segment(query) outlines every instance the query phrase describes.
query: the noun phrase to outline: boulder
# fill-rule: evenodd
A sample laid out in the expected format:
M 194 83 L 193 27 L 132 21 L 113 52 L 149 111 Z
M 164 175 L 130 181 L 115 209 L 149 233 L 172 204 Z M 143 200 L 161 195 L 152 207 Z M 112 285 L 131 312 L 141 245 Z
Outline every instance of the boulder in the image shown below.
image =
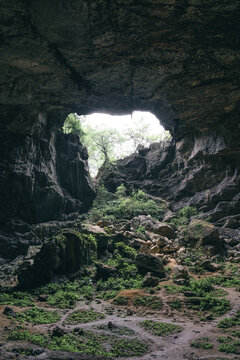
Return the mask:
M 149 232 L 164 236 L 170 239 L 174 239 L 176 236 L 175 232 L 172 227 L 166 224 L 165 224 L 153 219 L 150 215 L 139 215 L 139 216 L 132 219 L 131 224 L 130 226 L 132 231 L 135 231 L 140 226 L 144 226 L 145 230 Z
M 175 279 L 188 279 L 189 277 L 188 271 L 183 266 L 179 265 L 173 268 Z
M 163 277 L 164 275 L 164 267 L 161 259 L 155 256 L 156 255 L 146 254 L 138 254 L 136 258 L 136 264 L 138 268 L 141 273 L 146 274 L 149 272 L 151 272 L 156 275 Z
M 96 267 L 96 279 L 99 280 L 99 279 L 106 280 L 110 277 L 112 277 L 116 276 L 117 271 L 115 267 L 114 267 L 98 262 L 95 263 Z
M 153 287 L 158 285 L 159 280 L 158 278 L 151 275 L 151 272 L 148 272 L 145 276 L 143 280 L 142 286 L 145 287 Z
M 202 268 L 208 271 L 213 272 L 220 270 L 222 267 L 222 265 L 220 264 L 216 264 L 211 262 L 211 260 L 207 259 L 203 261 L 200 265 Z

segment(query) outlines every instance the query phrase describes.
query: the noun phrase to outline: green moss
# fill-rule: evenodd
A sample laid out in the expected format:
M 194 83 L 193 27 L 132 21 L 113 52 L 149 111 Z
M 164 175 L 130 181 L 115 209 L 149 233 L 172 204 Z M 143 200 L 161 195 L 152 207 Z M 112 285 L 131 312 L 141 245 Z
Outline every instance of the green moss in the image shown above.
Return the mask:
M 58 312 L 56 311 L 51 311 L 40 308 L 35 307 L 24 311 L 20 313 L 17 313 L 16 318 L 19 322 L 29 322 L 35 324 L 47 324 L 54 323 L 60 320 L 60 316 Z
M 105 318 L 105 315 L 101 313 L 96 312 L 92 310 L 77 310 L 69 315 L 66 320 L 66 323 L 69 324 L 73 325 L 75 324 L 92 322 L 98 320 Z
M 162 308 L 162 301 L 159 297 L 155 296 L 139 296 L 133 299 L 133 305 L 137 307 L 140 306 L 147 307 L 152 309 L 159 310 Z
M 180 326 L 171 324 L 171 323 L 158 322 L 150 320 L 146 320 L 142 322 L 140 322 L 140 325 L 144 327 L 145 329 L 155 335 L 160 336 L 166 336 L 174 333 L 181 332 L 182 330 Z
M 213 348 L 215 346 L 210 342 L 208 337 L 202 337 L 204 338 L 200 338 L 195 341 L 190 343 L 190 346 L 196 348 L 208 350 Z

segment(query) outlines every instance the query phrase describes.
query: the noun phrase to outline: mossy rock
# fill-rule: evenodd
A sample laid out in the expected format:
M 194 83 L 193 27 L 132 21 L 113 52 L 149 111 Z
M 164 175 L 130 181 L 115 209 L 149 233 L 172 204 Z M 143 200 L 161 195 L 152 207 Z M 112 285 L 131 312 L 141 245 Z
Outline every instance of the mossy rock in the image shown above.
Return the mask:
M 97 258 L 97 246 L 95 237 L 91 234 L 84 234 L 74 229 L 72 230 L 66 229 L 57 235 L 49 242 L 43 245 L 40 251 L 36 256 L 32 265 L 27 261 L 18 273 L 19 289 L 26 289 L 38 286 L 51 280 L 52 277 L 57 274 L 65 274 L 77 272 L 82 266 L 90 264 Z

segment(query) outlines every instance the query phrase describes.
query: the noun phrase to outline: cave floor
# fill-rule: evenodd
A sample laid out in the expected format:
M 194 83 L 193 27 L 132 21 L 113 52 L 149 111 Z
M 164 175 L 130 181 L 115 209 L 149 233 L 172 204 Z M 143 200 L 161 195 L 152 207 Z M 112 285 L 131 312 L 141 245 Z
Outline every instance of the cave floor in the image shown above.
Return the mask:
M 194 360 L 221 359 L 240 359 L 238 351 L 235 355 L 218 351 L 219 342 L 218 337 L 229 337 L 229 329 L 222 329 L 217 326 L 220 320 L 224 318 L 229 318 L 235 315 L 239 309 L 240 292 L 234 288 L 220 288 L 227 292 L 225 298 L 230 301 L 231 309 L 223 315 L 207 321 L 202 321 L 200 312 L 172 310 L 169 306 L 169 300 L 174 299 L 175 295 L 169 294 L 162 288 L 154 295 L 162 299 L 163 306 L 158 310 L 147 308 L 143 306 L 134 306 L 132 300 L 136 295 L 140 296 L 144 294 L 143 290 L 124 290 L 117 295 L 128 299 L 128 305 L 116 305 L 113 300 L 106 301 L 94 298 L 90 300 L 78 301 L 72 309 L 58 309 L 49 307 L 45 302 L 36 302 L 37 307 L 58 311 L 61 320 L 51 324 L 34 325 L 28 322 L 23 324 L 3 314 L 5 306 L 0 306 L 0 360 L 15 359 L 34 359 L 38 360 L 47 359 L 113 359 L 117 358 L 133 360 L 138 359 L 147 360 L 154 359 L 175 360 L 188 359 Z M 99 334 L 103 340 L 116 338 L 126 340 L 134 347 L 139 345 L 135 340 L 147 347 L 137 355 L 131 356 L 131 352 L 125 357 L 121 357 L 121 346 L 118 355 L 113 357 L 92 352 L 88 356 L 85 352 L 78 353 L 53 350 L 21 340 L 15 341 L 7 339 L 10 333 L 14 330 L 23 328 L 34 334 L 50 334 L 56 329 L 65 333 L 73 332 L 90 331 L 90 334 Z M 179 330 L 164 336 L 157 336 L 145 329 L 140 323 L 145 320 L 156 321 L 173 324 L 179 326 Z M 87 317 L 89 312 L 100 313 L 102 318 L 69 322 L 67 319 L 77 311 L 85 311 Z M 194 342 L 198 344 L 199 340 L 211 344 L 204 349 L 189 346 Z M 10 306 L 15 313 L 26 311 L 26 307 Z M 240 326 L 236 325 L 233 329 L 239 333 Z M 82 321 L 90 321 L 85 323 Z

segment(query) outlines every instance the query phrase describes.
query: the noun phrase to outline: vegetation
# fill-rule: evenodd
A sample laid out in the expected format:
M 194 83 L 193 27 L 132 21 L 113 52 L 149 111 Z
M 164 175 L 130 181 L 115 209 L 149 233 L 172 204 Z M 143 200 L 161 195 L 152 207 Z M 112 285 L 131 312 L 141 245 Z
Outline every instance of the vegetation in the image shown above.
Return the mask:
M 185 206 L 178 211 L 177 216 L 171 219 L 169 223 L 172 225 L 174 225 L 177 227 L 181 227 L 179 226 L 185 227 L 190 223 L 191 217 L 197 215 L 198 213 L 197 209 L 193 207 L 189 206 Z
M 202 337 L 204 338 L 200 338 L 195 341 L 190 343 L 190 346 L 196 348 L 207 350 L 211 349 L 215 346 L 210 342 L 208 337 Z
M 132 192 L 129 196 L 123 195 L 119 195 L 118 188 L 116 194 L 111 193 L 107 191 L 103 185 L 98 187 L 96 199 L 94 201 L 92 209 L 88 213 L 86 221 L 92 222 L 96 222 L 101 219 L 105 219 L 116 222 L 133 218 L 134 216 L 150 214 L 154 218 L 161 220 L 163 216 L 165 209 L 165 204 L 159 204 L 153 200 L 148 197 L 141 189 L 136 192 Z
M 95 333 L 91 331 L 85 331 L 79 328 L 79 331 L 70 332 L 59 337 L 53 336 L 49 336 L 37 333 L 31 333 L 25 330 L 17 330 L 12 332 L 9 337 L 9 340 L 17 340 L 28 341 L 40 346 L 46 347 L 55 351 L 60 351 L 77 352 L 81 354 L 85 354 L 97 356 L 102 356 L 107 359 L 109 357 L 122 357 L 143 356 L 147 351 L 149 346 L 135 338 L 120 338 L 112 336 L 107 336 L 100 333 Z
M 158 297 L 156 296 L 151 296 L 149 295 L 145 296 L 139 296 L 133 299 L 133 305 L 137 307 L 140 306 L 147 307 L 155 310 L 159 310 L 161 309 L 163 304 L 162 305 L 162 300 Z
M 240 325 L 240 310 L 238 310 L 236 314 L 237 315 L 231 316 L 232 317 L 222 319 L 218 324 L 218 327 L 221 328 L 226 328 L 224 329 L 230 328 L 235 326 Z
M 182 330 L 180 326 L 171 324 L 171 323 L 158 322 L 150 320 L 146 320 L 142 322 L 140 322 L 140 325 L 144 327 L 145 329 L 155 335 L 160 336 L 166 336 L 174 333 L 181 332 Z
M 82 323 L 86 323 L 98 320 L 105 318 L 105 316 L 101 313 L 96 312 L 92 310 L 77 310 L 69 315 L 66 320 L 66 323 L 72 325 Z
M 35 307 L 26 310 L 20 313 L 17 313 L 15 318 L 20 322 L 29 322 L 35 324 L 47 324 L 54 323 L 60 320 L 60 316 L 58 312 L 56 311 L 45 310 L 45 309 Z
M 118 297 L 114 298 L 113 303 L 117 305 L 121 305 L 123 306 L 128 305 L 128 298 L 123 296 L 116 296 Z
M 82 125 L 80 120 L 79 122 L 79 116 L 78 118 L 77 114 L 72 113 L 68 115 L 64 123 L 63 129 L 63 133 L 68 134 L 72 133 L 73 134 L 78 135 L 81 141 L 84 139 L 85 133 L 83 130 Z
M 34 305 L 33 298 L 30 293 L 26 292 L 14 291 L 16 292 L 8 293 L 0 293 L 0 305 L 11 305 L 23 307 L 33 306 Z

